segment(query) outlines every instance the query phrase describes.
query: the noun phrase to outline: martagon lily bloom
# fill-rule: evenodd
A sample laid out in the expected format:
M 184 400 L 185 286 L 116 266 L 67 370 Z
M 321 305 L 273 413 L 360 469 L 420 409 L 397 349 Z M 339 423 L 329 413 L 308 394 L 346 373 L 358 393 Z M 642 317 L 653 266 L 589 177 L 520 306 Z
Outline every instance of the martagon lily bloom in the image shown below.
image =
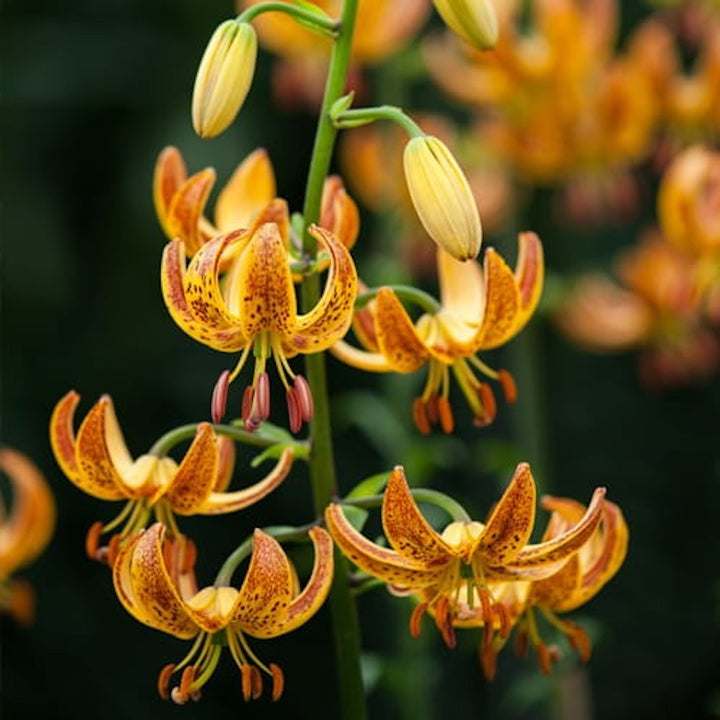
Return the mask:
M 55 522 L 55 507 L 53 499 L 45 480 L 36 466 L 24 455 L 8 447 L 1 447 L 0 452 L 0 470 L 7 475 L 12 493 L 11 507 L 8 513 L 0 497 L 0 612 L 8 612 L 19 624 L 26 625 L 33 621 L 34 609 L 34 595 L 29 583 L 11 577 L 16 571 L 32 562 L 44 549 L 53 533 Z
M 374 300 L 356 314 L 353 328 L 364 349 L 359 349 L 343 341 L 335 344 L 332 349 L 334 355 L 348 364 L 367 371 L 411 373 L 428 364 L 428 375 L 423 392 L 416 400 L 413 409 L 415 422 L 420 432 L 429 433 L 432 423 L 439 421 L 444 432 L 453 432 L 454 421 L 449 402 L 449 376 L 452 371 L 473 413 L 475 424 L 485 425 L 493 421 L 496 413 L 495 399 L 489 385 L 476 377 L 473 368 L 489 378 L 500 382 L 508 403 L 516 399 L 516 388 L 512 376 L 505 370 L 495 371 L 476 356 L 479 351 L 495 348 L 507 342 L 523 328 L 536 308 L 542 289 L 544 270 L 542 246 L 539 239 L 533 232 L 519 234 L 519 254 L 514 274 L 497 252 L 489 247 L 485 253 L 483 270 L 476 262 L 458 262 L 440 249 L 437 254 L 441 303 L 437 311 L 425 313 L 414 323 L 393 290 L 387 287 L 381 288 Z
M 55 406 L 50 425 L 51 444 L 57 461 L 66 476 L 83 491 L 99 499 L 125 502 L 123 509 L 110 523 L 97 522 L 92 525 L 85 540 L 88 556 L 113 564 L 118 548 L 153 516 L 168 527 L 173 538 L 180 537 L 174 515 L 208 515 L 228 513 L 243 509 L 265 497 L 285 479 L 292 465 L 294 457 L 291 447 L 285 450 L 271 471 L 262 480 L 244 489 L 227 492 L 234 464 L 234 445 L 227 437 L 217 435 L 210 423 L 199 423 L 195 437 L 180 464 L 171 458 L 147 453 L 133 460 L 126 446 L 110 396 L 102 396 L 83 419 L 76 436 L 73 429 L 74 412 L 81 398 L 72 390 Z M 99 547 L 101 535 L 122 528 L 112 536 L 108 547 Z
M 396 594 L 414 594 L 419 601 L 410 618 L 410 631 L 415 636 L 419 635 L 421 619 L 426 611 L 433 617 L 447 645 L 452 648 L 456 645 L 455 628 L 476 625 L 479 617 L 488 628 L 488 635 L 497 629 L 503 638 L 509 633 L 516 616 L 506 596 L 506 588 L 522 587 L 525 583 L 541 581 L 557 574 L 592 538 L 603 516 L 605 488 L 597 488 L 586 511 L 538 544 L 528 544 L 535 520 L 536 488 L 529 466 L 525 463 L 519 465 L 508 487 L 485 523 L 456 521 L 449 524 L 441 534 L 435 531 L 424 518 L 411 494 L 401 466 L 396 467 L 389 477 L 382 504 L 382 524 L 390 548 L 374 544 L 353 528 L 339 504 L 330 504 L 325 513 L 327 526 L 337 545 L 348 558 L 362 570 L 387 583 L 390 590 Z
M 217 422 L 224 413 L 228 386 L 238 375 L 253 351 L 255 365 L 252 382 L 246 387 L 242 405 L 242 418 L 248 430 L 256 429 L 270 415 L 270 394 L 266 364 L 271 355 L 285 389 L 291 430 L 296 433 L 313 415 L 312 397 L 306 380 L 292 371 L 287 359 L 296 355 L 321 352 L 342 338 L 350 326 L 357 289 L 357 274 L 351 257 L 344 245 L 329 230 L 313 225 L 309 231 L 329 258 L 329 267 L 324 290 L 317 304 L 307 314 L 299 314 L 287 249 L 290 230 L 287 205 L 283 200 L 275 199 L 263 210 L 246 231 L 239 230 L 219 236 L 203 244 L 186 268 L 184 243 L 178 238 L 167 245 L 163 254 L 161 275 L 164 300 L 174 320 L 192 338 L 217 350 L 242 353 L 234 370 L 222 372 L 213 393 L 212 414 Z M 221 282 L 223 260 L 227 261 L 227 269 Z
M 264 664 L 251 650 L 246 637 L 271 638 L 290 632 L 308 621 L 324 602 L 332 582 L 333 568 L 332 540 L 319 526 L 308 531 L 315 549 L 315 561 L 311 576 L 303 590 L 299 591 L 297 576 L 280 544 L 268 534 L 256 529 L 253 536 L 253 551 L 244 581 L 239 590 L 226 586 L 210 586 L 197 591 L 192 568 L 179 568 L 166 563 L 167 544 L 164 525 L 157 523 L 135 537 L 121 549 L 113 569 L 113 578 L 118 598 L 129 613 L 142 623 L 182 639 L 195 639 L 191 649 L 180 663 L 165 666 L 158 677 L 159 694 L 180 704 L 199 699 L 201 689 L 213 673 L 224 645 L 228 648 L 241 673 L 244 700 L 259 698 L 262 692 L 262 671 L 272 678 L 272 699 L 277 700 L 283 692 L 284 676 L 277 664 Z M 170 679 L 175 672 L 181 672 L 180 683 L 170 691 Z

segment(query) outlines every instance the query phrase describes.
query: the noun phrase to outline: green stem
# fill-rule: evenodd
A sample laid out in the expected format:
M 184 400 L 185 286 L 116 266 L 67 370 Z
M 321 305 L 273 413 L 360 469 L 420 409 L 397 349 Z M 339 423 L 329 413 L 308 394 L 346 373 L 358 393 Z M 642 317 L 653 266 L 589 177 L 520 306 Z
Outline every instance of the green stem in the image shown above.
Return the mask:
M 388 285 L 398 298 L 414 304 L 418 306 L 427 312 L 432 313 L 437 313 L 440 309 L 441 305 L 436 299 L 427 293 L 415 287 L 403 285 Z M 358 295 L 355 302 L 355 309 L 359 310 L 363 308 L 376 297 L 381 288 L 372 288 Z
M 333 122 L 336 128 L 352 128 L 379 120 L 388 120 L 401 126 L 411 138 L 426 136 L 421 128 L 399 107 L 388 105 L 374 107 L 344 110 L 333 117 Z
M 422 488 L 412 488 L 411 493 L 415 501 L 429 503 L 437 506 L 445 510 L 455 521 L 470 522 L 471 518 L 465 509 L 456 501 L 443 493 L 434 490 Z M 339 504 L 368 509 L 377 507 L 381 505 L 383 500 L 384 495 L 373 495 L 356 498 L 349 498 L 337 500 Z
M 280 12 L 292 17 L 300 24 L 322 34 L 336 35 L 339 22 L 323 14 L 284 2 L 265 2 L 250 7 L 237 17 L 238 22 L 250 23 L 260 14 L 268 12 Z
M 323 101 L 319 119 L 308 176 L 303 213 L 305 228 L 303 235 L 303 253 L 314 260 L 317 250 L 317 242 L 306 231 L 310 224 L 319 220 L 323 185 L 328 173 L 337 131 L 330 118 L 330 108 L 342 94 L 348 73 L 355 20 L 358 7 L 358 0 L 344 0 L 338 35 L 333 47 Z M 367 714 L 360 664 L 360 634 L 357 610 L 350 586 L 349 565 L 336 548 L 335 553 L 335 574 L 329 598 L 333 628 L 342 717 L 346 720 L 363 720 Z M 312 447 L 309 465 L 315 511 L 320 516 L 333 497 L 337 495 L 337 484 L 332 442 L 328 392 L 324 353 L 306 355 L 305 367 L 315 406 L 314 416 L 311 427 Z M 301 290 L 302 311 L 307 312 L 317 303 L 320 296 L 320 278 L 317 274 L 304 278 Z

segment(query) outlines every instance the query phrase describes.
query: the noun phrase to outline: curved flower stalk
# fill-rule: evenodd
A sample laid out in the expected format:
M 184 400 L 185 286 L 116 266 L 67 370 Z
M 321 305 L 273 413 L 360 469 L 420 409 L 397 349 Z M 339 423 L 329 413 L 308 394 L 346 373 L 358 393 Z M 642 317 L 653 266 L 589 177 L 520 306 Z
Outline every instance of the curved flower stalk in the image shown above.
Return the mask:
M 187 566 L 179 577 L 166 559 L 167 549 L 166 528 L 157 522 L 147 530 L 136 535 L 120 550 L 113 571 L 113 579 L 118 598 L 128 612 L 140 622 L 184 640 L 195 638 L 192 647 L 181 662 L 165 666 L 157 679 L 160 696 L 180 704 L 199 699 L 201 689 L 210 678 L 217 664 L 224 645 L 228 648 L 241 673 L 244 700 L 257 699 L 262 693 L 262 672 L 272 678 L 272 700 L 277 700 L 283 693 L 284 677 L 281 668 L 273 663 L 265 665 L 251 649 L 245 637 L 270 638 L 287 633 L 301 626 L 315 614 L 327 596 L 333 576 L 332 540 L 323 529 L 316 527 L 308 531 L 316 552 L 312 574 L 304 588 L 300 592 L 296 573 L 279 543 L 269 535 L 256 528 L 253 537 L 253 551 L 244 581 L 239 590 L 226 586 L 210 586 L 197 591 L 192 568 Z M 170 690 L 171 677 L 176 673 L 181 673 L 179 685 Z
M 429 433 L 432 424 L 438 421 L 445 432 L 453 432 L 454 420 L 449 401 L 449 376 L 452 371 L 473 413 L 476 425 L 486 425 L 494 420 L 496 409 L 494 396 L 488 384 L 477 379 L 474 369 L 489 378 L 500 382 L 508 402 L 513 402 L 517 395 L 513 377 L 506 370 L 494 371 L 475 355 L 480 351 L 495 348 L 507 342 L 523 328 L 536 308 L 541 293 L 544 273 L 542 245 L 536 234 L 527 232 L 519 234 L 519 255 L 514 273 L 491 247 L 485 252 L 483 269 L 475 262 L 458 262 L 440 249 L 437 256 L 441 301 L 438 310 L 422 315 L 414 324 L 392 288 L 382 287 L 367 308 L 357 312 L 354 325 L 355 333 L 365 349 L 361 350 L 341 341 L 332 347 L 333 354 L 346 363 L 367 371 L 410 373 L 428 364 L 428 375 L 424 390 L 414 403 L 413 417 L 420 432 Z
M 203 245 L 186 268 L 184 243 L 177 238 L 165 247 L 161 268 L 163 297 L 174 320 L 189 335 L 203 344 L 224 352 L 242 352 L 235 368 L 220 375 L 213 397 L 213 418 L 217 421 L 224 415 L 228 386 L 238 375 L 253 350 L 255 365 L 252 382 L 246 387 L 242 408 L 242 418 L 248 430 L 256 429 L 270 414 L 269 381 L 265 366 L 272 355 L 286 394 L 291 430 L 296 433 L 313 415 L 312 395 L 304 378 L 292 371 L 287 359 L 299 354 L 316 353 L 326 349 L 343 337 L 350 325 L 357 286 L 355 266 L 345 246 L 329 231 L 314 225 L 309 231 L 329 257 L 329 270 L 323 294 L 316 305 L 307 314 L 299 314 L 287 251 L 289 228 L 287 205 L 279 199 L 270 203 L 247 231 L 238 231 L 219 236 Z M 230 257 L 226 273 L 221 282 L 222 260 Z
M 562 522 L 556 521 L 540 543 L 528 544 L 535 521 L 536 487 L 529 466 L 524 462 L 518 466 L 510 484 L 485 523 L 455 521 L 438 534 L 426 521 L 413 498 L 401 467 L 396 467 L 390 476 L 383 499 L 382 521 L 389 548 L 375 544 L 356 531 L 345 516 L 340 504 L 331 504 L 324 513 L 328 529 L 342 552 L 361 569 L 388 584 L 388 589 L 396 595 L 413 594 L 419 602 L 410 619 L 410 634 L 419 635 L 422 617 L 426 612 L 432 616 L 447 645 L 452 648 L 456 645 L 455 627 L 487 626 L 487 646 L 496 630 L 504 640 L 526 606 L 531 585 L 555 577 L 582 552 L 586 552 L 594 569 L 596 549 L 604 544 L 596 535 L 605 511 L 605 488 L 596 488 L 588 508 L 579 514 L 565 515 Z M 577 592 L 590 593 L 587 588 Z
M 24 455 L 8 447 L 0 447 L 0 470 L 7 475 L 11 491 L 11 507 L 8 513 L 0 498 L 0 612 L 8 612 L 19 624 L 26 625 L 32 622 L 34 615 L 34 594 L 30 585 L 22 580 L 13 579 L 12 575 L 19 569 L 31 563 L 44 550 L 52 535 L 55 524 L 55 504 L 47 483 L 36 466 Z
M 167 526 L 173 539 L 179 536 L 174 515 L 210 515 L 228 513 L 243 509 L 265 497 L 283 481 L 292 467 L 294 456 L 291 448 L 285 449 L 274 467 L 263 479 L 248 487 L 235 491 L 227 491 L 233 471 L 235 451 L 231 439 L 217 435 L 210 423 L 200 423 L 193 441 L 179 464 L 171 458 L 147 453 L 133 460 L 124 441 L 111 398 L 107 395 L 100 398 L 84 418 L 76 435 L 73 428 L 74 413 L 81 397 L 72 390 L 63 397 L 55 407 L 50 424 L 51 443 L 56 460 L 67 477 L 84 492 L 103 500 L 126 501 L 122 511 L 109 523 L 95 522 L 88 531 L 86 546 L 89 557 L 113 564 L 119 548 L 153 517 Z M 106 548 L 99 546 L 101 536 L 117 529 Z

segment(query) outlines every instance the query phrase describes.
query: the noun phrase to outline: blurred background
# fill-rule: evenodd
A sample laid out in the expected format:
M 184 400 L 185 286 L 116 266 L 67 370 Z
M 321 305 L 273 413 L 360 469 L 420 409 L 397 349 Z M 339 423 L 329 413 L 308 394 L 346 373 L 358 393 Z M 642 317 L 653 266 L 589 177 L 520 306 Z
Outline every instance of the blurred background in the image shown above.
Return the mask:
M 175 326 L 161 302 L 158 268 L 164 240 L 151 203 L 155 157 L 166 144 L 180 147 L 192 172 L 213 165 L 222 183 L 242 158 L 259 145 L 269 150 L 281 194 L 299 211 L 315 123 L 311 90 L 296 97 L 282 85 L 274 56 L 261 49 L 254 84 L 237 122 L 221 138 L 202 142 L 191 131 L 189 108 L 195 69 L 214 26 L 233 13 L 230 1 L 68 0 L 5 0 L 0 30 L 2 61 L 2 441 L 31 456 L 46 475 L 57 501 L 59 523 L 45 555 L 21 573 L 37 590 L 36 623 L 26 629 L 0 617 L 0 714 L 3 718 L 73 720 L 140 717 L 336 717 L 337 702 L 328 612 L 286 638 L 252 643 L 261 658 L 282 665 L 286 678 L 285 697 L 275 705 L 267 697 L 243 706 L 238 672 L 225 657 L 199 703 L 179 708 L 158 698 L 155 687 L 158 670 L 186 654 L 186 645 L 132 621 L 116 600 L 107 568 L 85 559 L 83 538 L 92 522 L 113 517 L 113 507 L 80 493 L 58 470 L 48 445 L 47 426 L 53 406 L 70 388 L 81 394 L 81 416 L 104 393 L 111 394 L 131 453 L 142 454 L 168 428 L 206 418 L 212 384 L 229 359 L 192 341 Z M 459 498 L 475 518 L 482 518 L 508 482 L 517 461 L 529 460 L 543 491 L 587 501 L 598 484 L 623 508 L 631 531 L 630 554 L 617 577 L 573 618 L 587 628 L 594 641 L 593 659 L 583 667 L 570 652 L 549 677 L 540 676 L 534 657 L 518 660 L 509 647 L 500 657 L 497 681 L 486 684 L 476 663 L 477 633 L 463 632 L 457 650 L 448 651 L 428 621 L 418 641 L 406 631 L 412 605 L 378 590 L 359 599 L 371 717 L 428 719 L 452 716 L 514 719 L 695 720 L 720 716 L 720 444 L 719 440 L 720 384 L 715 370 L 677 382 L 644 382 L 636 351 L 594 355 L 576 347 L 549 319 L 561 305 L 569 276 L 588 269 L 610 270 L 616 251 L 633 246 L 644 229 L 655 223 L 656 149 L 646 149 L 625 163 L 633 179 L 631 210 L 621 212 L 612 203 L 589 215 L 566 202 L 578 175 L 541 177 L 493 155 L 493 164 L 512 187 L 499 203 L 511 211 L 486 231 L 486 241 L 514 259 L 516 230 L 533 229 L 544 241 L 549 272 L 544 309 L 518 339 L 486 359 L 515 373 L 521 400 L 512 408 L 499 399 L 498 419 L 490 428 L 476 428 L 458 401 L 456 434 L 421 438 L 413 428 L 409 408 L 425 377 L 369 377 L 328 358 L 341 489 L 347 491 L 364 477 L 403 463 L 412 484 L 436 487 Z M 362 97 L 443 114 L 464 129 L 477 122 L 477 114 L 426 77 L 427 52 L 408 39 L 391 59 L 359 69 L 356 83 Z M 183 527 L 200 542 L 200 581 L 210 581 L 224 558 L 256 525 L 305 523 L 313 516 L 308 486 L 301 471 L 255 509 L 226 518 L 187 520 Z M 425 277 L 427 246 L 401 244 L 403 214 L 371 214 L 365 205 L 356 252 L 361 274 L 371 283 Z M 621 47 L 656 7 L 623 0 L 615 47 Z M 414 33 L 425 36 L 443 29 L 427 5 Z M 493 135 L 469 158 L 482 165 Z M 343 171 L 352 176 L 353 149 L 345 149 Z M 693 45 L 688 45 L 681 62 L 693 63 Z M 299 567 L 307 569 L 309 559 L 298 553 Z M 240 471 L 243 484 L 258 475 Z

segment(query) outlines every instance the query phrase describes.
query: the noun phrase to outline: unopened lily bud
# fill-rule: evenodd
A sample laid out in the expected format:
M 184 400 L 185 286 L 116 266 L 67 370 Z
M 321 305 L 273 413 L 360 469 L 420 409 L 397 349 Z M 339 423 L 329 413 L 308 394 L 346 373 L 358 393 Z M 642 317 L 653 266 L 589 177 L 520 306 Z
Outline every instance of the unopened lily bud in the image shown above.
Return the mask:
M 236 20 L 229 20 L 218 26 L 209 42 L 201 61 L 195 80 L 192 104 L 192 120 L 195 131 L 201 137 L 214 137 L 223 132 L 235 118 L 247 95 L 254 73 L 257 51 L 257 38 L 253 27 L 248 23 L 243 23 Z
M 478 210 L 469 184 L 457 162 L 444 143 L 432 136 L 413 137 L 407 144 L 404 153 L 404 169 L 409 192 L 416 211 L 425 229 L 437 244 L 457 260 L 464 261 L 474 258 L 478 255 L 483 237 Z
M 496 12 L 492 0 L 433 0 L 436 9 L 449 28 L 461 38 L 478 49 L 485 50 L 494 47 L 498 39 L 498 22 Z

